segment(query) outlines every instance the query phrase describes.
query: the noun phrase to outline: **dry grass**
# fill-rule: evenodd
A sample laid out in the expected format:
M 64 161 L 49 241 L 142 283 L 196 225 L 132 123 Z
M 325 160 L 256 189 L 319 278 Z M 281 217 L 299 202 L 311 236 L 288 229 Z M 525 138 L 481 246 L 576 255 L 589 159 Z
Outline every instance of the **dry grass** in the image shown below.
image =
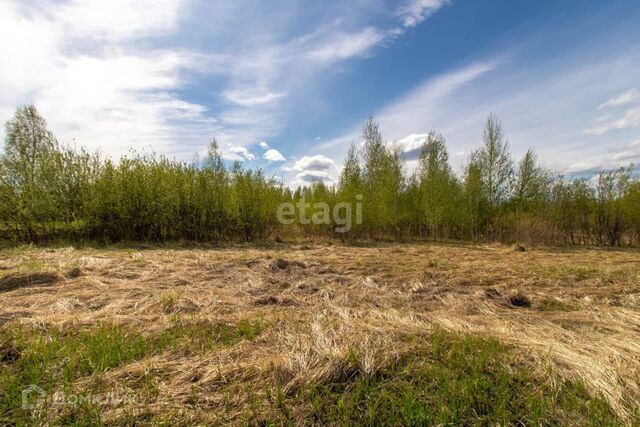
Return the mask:
M 594 396 L 602 396 L 622 419 L 629 420 L 640 403 L 640 256 L 637 251 L 536 249 L 521 252 L 507 246 L 441 245 L 395 245 L 366 247 L 318 246 L 229 247 L 212 250 L 202 249 L 92 250 L 19 248 L 0 253 L 0 324 L 39 328 L 46 326 L 90 328 L 105 321 L 151 335 L 163 332 L 179 321 L 241 322 L 245 319 L 260 319 L 266 326 L 256 338 L 202 351 L 175 348 L 159 351 L 93 376 L 80 377 L 73 385 L 79 389 L 99 385 L 106 389 L 152 390 L 142 401 L 146 416 L 195 421 L 203 408 L 209 408 L 207 422 L 241 419 L 253 405 L 252 400 L 278 384 L 286 395 L 312 384 L 323 384 L 352 374 L 357 368 L 360 375 L 370 376 L 412 350 L 406 335 L 428 333 L 435 328 L 491 336 L 516 347 L 523 363 L 551 381 L 580 380 Z M 120 405 L 101 407 L 103 421 L 119 422 L 134 409 Z M 527 297 L 532 307 L 516 307 L 511 301 Z

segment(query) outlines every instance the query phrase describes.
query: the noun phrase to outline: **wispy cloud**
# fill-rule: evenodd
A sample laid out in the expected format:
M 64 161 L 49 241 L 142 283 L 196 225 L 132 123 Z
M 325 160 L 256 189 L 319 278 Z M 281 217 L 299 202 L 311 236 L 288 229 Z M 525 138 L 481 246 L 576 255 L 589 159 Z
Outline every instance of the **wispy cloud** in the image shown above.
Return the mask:
M 224 91 L 223 95 L 232 103 L 247 107 L 259 106 L 261 105 L 270 104 L 279 100 L 286 96 L 286 92 L 269 92 L 265 91 L 256 93 L 256 91 L 247 89 L 241 90 L 236 90 Z
M 0 58 L 11 58 L 10 66 L 0 67 L 0 121 L 8 120 L 17 105 L 33 101 L 47 118 L 52 128 L 62 140 L 75 142 L 116 156 L 133 147 L 189 159 L 197 151 L 203 151 L 211 134 L 215 134 L 223 150 L 236 159 L 243 154 L 232 151 L 239 146 L 250 147 L 262 140 L 274 138 L 287 126 L 292 102 L 318 79 L 333 71 L 329 66 L 373 55 L 401 35 L 405 27 L 416 25 L 441 6 L 436 2 L 407 2 L 396 12 L 385 6 L 386 20 L 373 19 L 373 5 L 361 3 L 357 19 L 344 20 L 345 12 L 355 6 L 337 3 L 323 14 L 301 26 L 299 21 L 306 11 L 299 5 L 289 4 L 271 19 L 265 20 L 259 9 L 269 7 L 244 4 L 206 4 L 192 0 L 62 0 L 45 4 L 38 1 L 0 0 Z M 191 32 L 193 25 L 206 21 L 214 36 L 211 43 L 199 43 L 207 34 Z M 198 96 L 191 96 L 198 81 L 213 82 L 209 93 L 198 86 Z
M 603 135 L 609 131 L 629 129 L 633 128 L 640 127 L 640 107 L 634 107 L 618 114 L 619 108 L 615 112 L 609 113 L 596 119 L 597 126 L 582 131 L 584 135 L 594 135 L 598 136 Z M 609 99 L 597 107 L 597 110 L 609 109 L 634 104 L 640 104 L 640 93 L 637 89 L 633 88 Z
M 465 85 L 494 70 L 499 66 L 501 60 L 488 60 L 483 62 L 474 63 L 460 69 L 454 70 L 428 79 L 402 96 L 385 106 L 380 110 L 374 113 L 374 117 L 379 121 L 386 136 L 393 140 L 397 140 L 407 137 L 406 142 L 410 139 L 407 134 L 414 130 L 420 130 L 425 131 L 425 118 L 433 117 L 443 103 L 443 100 Z M 359 123 L 354 124 L 352 128 L 344 134 L 317 145 L 316 149 L 325 150 L 347 145 L 351 141 L 359 141 L 360 125 L 367 118 L 363 117 Z M 416 148 L 412 146 L 407 149 Z
M 445 99 L 457 91 L 497 68 L 502 61 L 495 58 L 481 62 L 473 63 L 464 67 L 429 79 L 411 90 L 404 96 L 384 108 L 376 114 L 380 122 L 391 139 L 398 139 L 406 136 L 409 129 L 418 129 L 424 126 L 426 117 L 435 116 L 444 103 Z
M 584 131 L 584 135 L 602 135 L 613 130 L 620 130 L 640 127 L 640 108 L 634 108 L 625 112 L 620 118 L 608 121 L 606 121 L 600 125 L 593 128 L 588 129 Z
M 616 153 L 612 156 L 612 160 L 619 162 L 621 161 L 624 162 L 638 163 L 640 160 L 640 140 L 630 144 L 624 149 Z
M 401 18 L 403 27 L 414 27 L 419 24 L 449 2 L 448 0 L 405 0 L 399 7 L 395 14 Z
M 622 146 L 611 152 L 600 157 L 587 160 L 581 160 L 570 165 L 566 171 L 569 176 L 590 176 L 595 175 L 604 170 L 610 170 L 631 165 L 635 165 L 636 171 L 640 161 L 640 139 L 631 143 Z
M 379 121 L 383 135 L 400 146 L 409 160 L 414 159 L 426 133 L 433 130 L 444 135 L 451 153 L 452 166 L 459 171 L 467 155 L 482 143 L 482 125 L 489 113 L 494 112 L 502 119 L 514 156 L 519 156 L 530 147 L 535 147 L 545 165 L 560 172 L 574 172 L 578 170 L 615 167 L 640 161 L 638 149 L 627 141 L 637 141 L 636 129 L 640 126 L 640 108 L 631 104 L 634 91 L 626 91 L 627 96 L 621 97 L 620 85 L 634 81 L 635 76 L 632 71 L 640 64 L 640 56 L 615 51 L 606 57 L 599 55 L 591 57 L 582 52 L 544 69 L 531 69 L 527 64 L 517 63 L 518 53 L 512 49 L 508 55 L 498 55 L 496 59 L 481 61 L 431 77 L 373 113 L 374 118 Z M 366 117 L 362 117 L 345 131 L 314 146 L 311 152 L 324 154 L 338 161 L 342 160 L 350 143 L 360 141 L 360 128 Z M 608 91 L 612 94 L 609 98 L 619 105 L 607 107 L 607 114 L 594 117 L 597 106 L 607 102 L 600 97 Z M 584 129 L 589 120 L 593 120 L 592 131 L 585 135 Z
M 614 107 L 640 102 L 640 92 L 635 87 L 621 94 L 611 98 L 598 106 L 598 111 L 606 108 Z
M 446 1 L 432 2 L 404 3 L 403 8 L 389 12 L 387 26 L 375 25 L 346 25 L 341 15 L 330 15 L 324 20 L 310 27 L 304 32 L 274 42 L 271 37 L 257 38 L 257 43 L 216 57 L 221 64 L 217 69 L 229 79 L 228 87 L 222 94 L 224 99 L 232 105 L 219 114 L 216 133 L 223 143 L 233 140 L 235 144 L 251 145 L 264 138 L 273 138 L 284 128 L 288 113 L 286 101 L 300 95 L 301 88 L 307 85 L 313 86 L 313 80 L 331 71 L 331 67 L 341 63 L 375 55 L 379 49 L 389 45 L 404 33 L 405 29 L 421 22 L 444 5 Z M 283 28 L 273 28 L 270 32 L 281 32 Z M 264 126 L 264 122 L 268 122 L 270 126 Z M 394 19 L 403 22 L 398 24 Z
M 365 56 L 370 54 L 371 50 L 389 37 L 394 33 L 371 27 L 367 27 L 355 32 L 344 32 L 333 34 L 327 39 L 316 46 L 305 55 L 310 60 L 324 65 L 328 65 L 336 61 Z

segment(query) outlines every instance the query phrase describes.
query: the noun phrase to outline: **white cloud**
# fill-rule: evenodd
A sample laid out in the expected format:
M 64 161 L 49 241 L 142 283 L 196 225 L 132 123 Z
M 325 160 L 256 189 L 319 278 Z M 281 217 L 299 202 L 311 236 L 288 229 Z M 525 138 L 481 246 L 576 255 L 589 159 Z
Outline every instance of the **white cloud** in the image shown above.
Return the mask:
M 62 26 L 75 37 L 80 38 L 119 40 L 136 37 L 153 36 L 170 33 L 176 29 L 179 12 L 185 7 L 185 0 L 72 0 L 53 9 L 54 20 Z
M 569 175 L 577 175 L 586 171 L 593 171 L 601 168 L 599 163 L 592 161 L 579 161 L 569 165 L 566 170 Z
M 334 182 L 332 177 L 329 172 L 325 171 L 305 171 L 297 174 L 293 185 L 303 185 L 315 183 L 322 181 L 326 184 L 330 184 Z
M 590 175 L 594 175 L 604 170 L 610 170 L 631 165 L 632 164 L 638 165 L 640 161 L 640 140 L 638 140 L 626 145 L 624 145 L 619 148 L 612 149 L 610 153 L 587 161 L 582 160 L 570 165 L 567 169 L 567 174 L 581 176 Z
M 230 105 L 218 115 L 216 134 L 229 143 L 248 145 L 259 139 L 274 137 L 283 129 L 287 113 L 285 100 L 299 94 L 302 87 L 309 87 L 311 82 L 330 65 L 375 54 L 375 49 L 402 33 L 400 28 L 383 29 L 369 25 L 343 28 L 341 19 L 334 19 L 316 26 L 303 35 L 281 41 L 273 41 L 272 37 L 254 38 L 260 42 L 245 49 L 237 49 L 231 54 L 217 56 L 216 70 L 229 79 L 229 86 L 220 94 Z M 273 32 L 280 32 L 282 28 L 273 28 Z
M 135 49 L 130 42 L 132 38 L 166 34 L 176 28 L 181 0 L 142 0 L 135 2 L 69 1 L 47 5 L 46 9 L 39 9 L 37 4 L 25 4 L 4 0 L 0 4 L 0 58 L 10 58 L 10 65 L 0 67 L 0 120 L 6 121 L 18 105 L 33 102 L 47 119 L 51 128 L 62 141 L 72 142 L 116 156 L 132 147 L 149 148 L 156 152 L 187 158 L 193 156 L 194 147 L 215 121 L 204 106 L 182 100 L 174 92 L 186 83 L 185 72 L 199 70 L 204 62 L 201 55 L 179 50 Z M 178 140 L 183 144 L 179 147 L 170 147 Z
M 294 6 L 265 21 L 258 8 L 267 9 L 272 6 L 254 5 L 250 8 L 189 0 L 59 0 L 54 2 L 10 0 L 0 0 L 0 56 L 6 61 L 0 69 L 0 121 L 8 120 L 17 105 L 34 102 L 61 140 L 88 146 L 114 156 L 127 152 L 130 147 L 147 149 L 185 159 L 203 148 L 209 135 L 214 132 L 222 148 L 238 159 L 239 154 L 228 150 L 234 146 L 249 146 L 256 141 L 276 136 L 286 125 L 291 100 L 312 83 L 319 74 L 327 71 L 326 65 L 372 55 L 377 47 L 391 41 L 404 31 L 397 23 L 385 28 L 371 11 L 377 8 L 365 3 L 356 6 L 363 13 L 356 19 L 342 19 L 354 6 L 337 4 L 300 36 L 298 32 L 302 7 Z M 182 93 L 195 82 L 194 73 L 203 73 L 215 79 L 216 93 L 210 95 L 221 98 L 215 117 L 204 104 L 209 100 L 189 102 Z M 207 29 L 219 43 L 190 45 L 207 46 L 207 54 L 171 46 L 172 42 L 186 47 L 200 36 L 202 18 L 207 12 Z M 424 10 L 436 8 L 425 4 L 425 9 L 408 8 L 395 17 L 415 16 L 424 20 Z M 246 36 L 245 27 L 251 27 L 253 36 Z M 188 28 L 190 37 L 179 37 Z
M 399 147 L 407 159 L 412 160 L 417 158 L 423 145 L 428 139 L 428 133 L 423 133 L 419 134 L 411 134 L 393 143 Z
M 268 161 L 271 162 L 278 162 L 287 160 L 285 158 L 278 150 L 274 149 L 269 149 L 264 153 L 263 158 Z
M 356 31 L 332 31 L 328 37 L 318 37 L 317 32 L 298 39 L 303 42 L 314 41 L 306 54 L 306 58 L 321 64 L 330 64 L 336 61 L 360 57 L 366 57 L 372 54 L 374 49 L 386 43 L 403 34 L 407 28 L 415 27 L 444 6 L 450 0 L 407 0 L 395 10 L 394 16 L 399 17 L 402 22 L 401 26 L 384 29 L 372 26 L 367 26 Z
M 359 31 L 350 33 L 344 32 L 335 34 L 311 50 L 306 55 L 307 58 L 313 61 L 325 64 L 341 60 L 365 56 L 369 54 L 373 48 L 377 46 L 388 37 L 390 33 L 382 31 L 373 27 L 366 27 Z
M 331 159 L 323 155 L 314 155 L 312 156 L 304 156 L 296 161 L 290 169 L 294 171 L 311 171 L 309 170 L 319 171 L 328 170 L 336 166 L 336 163 Z
M 419 24 L 442 7 L 448 3 L 448 0 L 405 0 L 399 7 L 396 12 L 396 15 L 402 19 L 402 25 L 407 28 L 414 27 Z
M 640 140 L 636 140 L 625 147 L 621 150 L 617 152 L 612 156 L 612 160 L 616 161 L 618 164 L 623 163 L 635 163 L 637 164 L 640 160 Z
M 256 93 L 253 89 L 249 90 L 246 89 L 242 90 L 238 89 L 234 90 L 226 91 L 222 94 L 231 102 L 243 106 L 249 107 L 270 104 L 286 96 L 286 92 L 262 92 Z
M 263 141 L 259 143 L 259 145 L 262 149 L 266 150 L 269 149 L 269 145 L 264 141 Z
M 245 147 L 241 146 L 230 146 L 227 150 L 223 150 L 222 158 L 233 161 L 251 161 L 255 160 L 255 156 Z
M 611 107 L 615 107 L 633 103 L 640 102 L 640 92 L 637 88 L 633 88 L 615 97 L 611 98 L 598 106 L 598 110 L 600 110 Z
M 290 167 L 284 168 L 285 171 L 292 171 L 297 172 L 291 183 L 291 187 L 302 186 L 322 181 L 326 184 L 331 185 L 336 182 L 336 178 L 339 173 L 339 165 L 333 160 L 323 155 L 313 155 L 311 156 L 305 156 L 299 159 Z
M 622 117 L 604 123 L 596 127 L 585 130 L 583 133 L 587 135 L 602 135 L 612 130 L 619 130 L 640 127 L 640 108 L 634 108 L 625 112 Z

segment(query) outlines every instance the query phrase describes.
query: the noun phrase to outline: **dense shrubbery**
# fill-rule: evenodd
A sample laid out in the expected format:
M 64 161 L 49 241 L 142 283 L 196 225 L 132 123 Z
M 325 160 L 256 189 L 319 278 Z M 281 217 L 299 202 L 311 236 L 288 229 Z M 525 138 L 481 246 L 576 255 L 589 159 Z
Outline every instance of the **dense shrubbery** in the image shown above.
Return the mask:
M 187 164 L 160 157 L 134 155 L 122 158 L 116 163 L 87 152 L 59 144 L 33 106 L 18 108 L 14 118 L 7 123 L 4 151 L 0 159 L 0 233 L 7 238 L 23 241 L 36 241 L 61 237 L 75 239 L 162 241 L 181 239 L 205 241 L 264 239 L 273 234 L 335 235 L 333 224 L 296 224 L 284 227 L 276 219 L 277 206 L 286 201 L 326 202 L 332 207 L 337 203 L 362 201 L 363 224 L 357 224 L 354 210 L 351 231 L 338 235 L 343 239 L 380 238 L 408 239 L 428 238 L 518 241 L 553 244 L 594 244 L 619 245 L 640 243 L 640 182 L 632 177 L 631 168 L 602 172 L 592 180 L 570 179 L 555 175 L 538 164 L 534 151 L 530 150 L 518 164 L 514 165 L 499 122 L 493 115 L 485 122 L 484 145 L 471 155 L 463 172 L 458 176 L 450 167 L 444 138 L 432 132 L 422 147 L 416 172 L 408 175 L 401 153 L 384 142 L 377 124 L 370 119 L 363 128 L 364 145 L 361 149 L 351 146 L 338 185 L 329 187 L 321 182 L 292 192 L 259 171 L 246 170 L 238 162 L 227 170 L 214 139 L 204 160 Z
M 58 144 L 33 106 L 18 109 L 15 118 L 6 124 L 5 152 L 0 160 L 0 213 L 5 235 L 27 241 L 34 241 L 56 237 L 103 239 L 108 241 L 129 240 L 146 240 L 161 241 L 177 239 L 212 241 L 227 239 L 249 240 L 267 237 L 276 225 L 275 211 L 285 193 L 281 187 L 258 171 L 244 170 L 238 163 L 229 171 L 224 167 L 216 142 L 212 141 L 205 161 L 188 164 L 172 161 L 162 157 L 135 155 L 122 158 L 117 164 L 82 151 L 76 151 Z

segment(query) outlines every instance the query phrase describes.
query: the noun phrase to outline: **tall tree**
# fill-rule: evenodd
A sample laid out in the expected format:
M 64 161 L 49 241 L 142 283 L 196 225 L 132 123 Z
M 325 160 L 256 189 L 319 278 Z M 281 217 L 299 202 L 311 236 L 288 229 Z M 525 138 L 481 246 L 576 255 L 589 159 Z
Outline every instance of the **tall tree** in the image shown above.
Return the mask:
M 449 158 L 444 137 L 431 132 L 422 146 L 419 158 L 420 193 L 422 200 L 422 209 L 428 227 L 432 236 L 437 237 L 438 231 L 443 231 L 445 225 L 454 213 L 454 207 L 456 191 L 455 184 L 455 179 L 449 164 Z
M 398 147 L 389 148 L 384 142 L 378 123 L 370 117 L 363 127 L 362 136 L 365 144 L 362 149 L 363 167 L 363 184 L 365 190 L 364 211 L 364 222 L 369 224 L 371 232 L 398 232 L 400 198 L 404 183 L 403 162 L 402 154 Z
M 372 117 L 369 117 L 362 130 L 362 136 L 364 143 L 362 150 L 363 168 L 362 172 L 363 178 L 364 200 L 364 221 L 370 233 L 384 228 L 387 217 L 388 204 L 385 186 L 385 175 L 387 171 L 388 159 L 389 155 L 385 146 L 381 132 L 380 132 L 378 123 L 374 121 Z
M 57 140 L 48 128 L 45 120 L 39 114 L 33 104 L 17 108 L 15 116 L 6 123 L 6 135 L 3 155 L 1 159 L 3 185 L 6 201 L 13 203 L 12 210 L 31 240 L 36 240 L 37 236 L 35 228 L 37 223 L 43 224 L 52 219 L 56 211 L 54 193 L 55 181 L 57 177 L 56 171 L 59 165 L 58 146 Z M 6 197 L 7 194 L 13 194 L 13 197 Z
M 619 169 L 603 172 L 598 175 L 596 188 L 596 192 L 598 204 L 598 231 L 600 243 L 608 243 L 611 245 L 620 245 L 625 226 L 624 221 L 624 214 L 623 198 L 629 191 L 631 184 L 631 168 L 619 168 Z
M 465 202 L 466 226 L 474 239 L 479 237 L 486 223 L 486 213 L 488 204 L 483 186 L 483 176 L 482 165 L 479 159 L 478 150 L 471 154 L 469 162 L 466 167 L 464 172 L 463 193 Z
M 530 148 L 519 163 L 516 175 L 516 180 L 514 193 L 514 197 L 518 205 L 518 207 L 525 210 L 532 207 L 532 205 L 544 198 L 550 178 L 550 173 L 538 164 L 537 156 L 533 148 Z
M 362 172 L 358 156 L 357 149 L 353 143 L 349 148 L 340 177 L 339 186 L 342 192 L 346 194 L 355 196 L 358 192 L 362 190 Z
M 501 122 L 495 115 L 490 114 L 486 121 L 483 138 L 485 143 L 478 152 L 478 158 L 481 169 L 484 189 L 488 203 L 488 220 L 490 229 L 494 226 L 495 215 L 499 205 L 508 198 L 512 180 L 513 170 L 513 163 L 509 151 L 508 144 L 505 139 Z M 494 230 L 490 230 L 491 235 Z
M 223 237 L 228 228 L 229 204 L 228 200 L 229 194 L 228 190 L 229 182 L 229 177 L 223 162 L 221 152 L 217 141 L 215 137 L 210 140 L 206 157 L 204 161 L 204 172 L 201 176 L 200 181 L 200 186 L 204 188 L 201 200 L 202 205 L 201 208 L 202 216 L 200 222 L 203 236 L 213 238 L 217 240 Z
M 362 170 L 356 146 L 352 144 L 348 151 L 340 177 L 338 185 L 338 193 L 340 201 L 350 203 L 354 206 L 354 204 L 360 202 L 364 192 L 363 183 Z M 351 216 L 352 231 L 357 232 L 359 228 L 356 219 L 356 213 L 355 209 L 351 209 Z

